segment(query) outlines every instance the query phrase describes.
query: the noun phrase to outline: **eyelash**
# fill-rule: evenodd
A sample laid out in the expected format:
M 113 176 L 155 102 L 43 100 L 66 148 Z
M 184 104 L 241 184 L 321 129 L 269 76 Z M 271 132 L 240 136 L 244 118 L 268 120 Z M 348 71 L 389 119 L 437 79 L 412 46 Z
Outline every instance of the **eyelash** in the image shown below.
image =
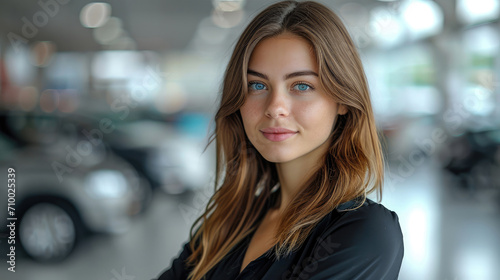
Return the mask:
M 294 83 L 292 87 L 293 88 L 298 85 L 305 85 L 309 87 L 309 89 L 301 91 L 302 90 L 298 90 L 298 91 L 303 92 L 310 91 L 315 89 L 312 85 L 306 82 L 302 82 L 301 81 Z M 261 84 L 265 85 L 261 82 L 256 81 L 252 81 L 248 83 L 248 88 L 255 84 Z M 254 90 L 257 91 L 259 90 Z
M 293 87 L 298 86 L 296 85 L 300 85 L 304 84 L 302 85 L 306 85 L 310 88 L 304 91 L 309 91 L 314 90 L 314 87 L 308 83 L 304 82 L 298 82 L 294 84 Z

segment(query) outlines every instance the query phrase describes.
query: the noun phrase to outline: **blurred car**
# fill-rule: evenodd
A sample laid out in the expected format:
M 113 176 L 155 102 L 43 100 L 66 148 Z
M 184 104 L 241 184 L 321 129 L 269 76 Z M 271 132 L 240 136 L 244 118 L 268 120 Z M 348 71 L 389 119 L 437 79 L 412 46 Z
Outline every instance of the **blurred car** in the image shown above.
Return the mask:
M 195 191 L 207 186 L 210 182 L 210 177 L 213 172 L 211 165 L 213 158 L 213 152 L 210 148 L 205 151 L 204 140 L 186 133 L 181 132 L 175 125 L 153 120 L 141 120 L 118 125 L 115 131 L 107 136 L 107 140 L 112 150 L 135 165 L 155 188 L 159 188 L 169 194 L 178 194 L 190 191 Z
M 149 188 L 143 189 L 142 199 L 143 197 L 141 212 L 144 212 L 149 206 L 152 199 L 152 186 L 147 177 L 144 176 L 143 167 L 135 161 L 128 159 L 136 157 L 135 151 L 129 151 L 119 154 L 113 152 L 107 140 L 106 132 L 102 130 L 102 120 L 112 121 L 106 118 L 108 117 L 89 113 L 67 114 L 27 114 L 20 112 L 0 113 L 0 130 L 13 139 L 21 146 L 34 145 L 44 147 L 52 146 L 61 139 L 71 142 L 75 148 L 79 142 L 90 142 L 94 146 L 93 150 L 99 150 L 102 155 L 109 153 L 119 157 L 128 162 L 135 171 L 143 178 L 148 181 L 143 184 Z
M 440 151 L 439 158 L 442 164 L 443 168 L 460 180 L 462 186 L 472 192 L 480 190 L 491 189 L 495 189 L 500 190 L 500 129 L 492 129 L 481 131 L 468 131 L 454 138 Z
M 70 139 L 62 135 L 57 136 L 52 143 L 46 143 L 42 145 L 19 141 L 16 137 L 16 133 L 10 130 L 7 134 L 0 131 L 0 181 L 7 182 L 7 168 L 15 168 L 15 217 L 17 217 L 16 238 L 26 253 L 32 258 L 42 261 L 52 261 L 61 260 L 68 256 L 88 232 L 122 233 L 130 227 L 133 218 L 144 206 L 145 196 L 150 196 L 150 188 L 148 182 L 127 162 L 108 150 L 102 142 L 96 144 L 80 139 Z M 7 222 L 7 188 L 3 188 L 0 203 L 0 218 Z M 6 230 L 5 225 L 1 230 Z
M 10 118 L 7 123 L 15 132 L 10 133 L 20 141 L 51 143 L 62 136 L 79 141 L 83 131 L 85 131 L 84 140 L 97 135 L 89 135 L 99 127 L 100 120 L 109 119 L 112 123 L 113 128 L 109 133 L 101 132 L 103 145 L 109 150 L 126 161 L 143 177 L 147 180 L 152 190 L 160 189 L 169 194 L 179 194 L 199 189 L 207 186 L 214 171 L 213 167 L 214 157 L 213 144 L 208 150 L 204 152 L 206 141 L 205 136 L 205 119 L 198 117 L 202 121 L 183 121 L 183 124 L 177 124 L 173 121 L 168 121 L 149 116 L 146 111 L 142 114 L 134 112 L 139 115 L 122 120 L 115 114 L 104 114 L 100 115 L 92 114 L 65 115 L 64 118 L 53 115 L 45 115 L 34 118 L 20 117 Z M 145 208 L 149 205 L 150 197 L 146 197 Z M 190 118 L 180 118 L 185 120 Z M 193 131 L 185 131 L 189 129 Z

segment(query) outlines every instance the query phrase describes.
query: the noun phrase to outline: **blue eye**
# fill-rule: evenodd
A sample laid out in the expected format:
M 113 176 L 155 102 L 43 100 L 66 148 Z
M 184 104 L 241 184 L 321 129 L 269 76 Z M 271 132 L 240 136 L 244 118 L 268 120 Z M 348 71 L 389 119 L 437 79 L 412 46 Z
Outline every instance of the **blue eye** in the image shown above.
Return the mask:
M 249 84 L 249 88 L 252 90 L 264 90 L 266 88 L 264 84 L 257 82 L 250 82 Z
M 310 89 L 312 89 L 312 87 L 308 85 L 303 83 L 298 83 L 300 84 L 296 84 L 294 87 L 294 89 L 296 89 L 300 91 L 306 91 Z

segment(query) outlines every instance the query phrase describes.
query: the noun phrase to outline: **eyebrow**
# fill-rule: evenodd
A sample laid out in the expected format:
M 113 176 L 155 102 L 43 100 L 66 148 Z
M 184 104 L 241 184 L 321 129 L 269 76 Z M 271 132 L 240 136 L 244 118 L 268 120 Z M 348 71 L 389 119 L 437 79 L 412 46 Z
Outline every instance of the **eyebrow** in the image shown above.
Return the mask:
M 319 75 L 315 72 L 310 70 L 302 70 L 304 71 L 299 71 L 287 74 L 284 77 L 285 80 L 288 79 L 299 76 L 311 75 L 319 77 L 317 76 Z M 247 69 L 247 74 L 250 74 L 255 76 L 260 77 L 264 79 L 269 80 L 268 76 L 262 73 L 260 73 L 251 69 Z

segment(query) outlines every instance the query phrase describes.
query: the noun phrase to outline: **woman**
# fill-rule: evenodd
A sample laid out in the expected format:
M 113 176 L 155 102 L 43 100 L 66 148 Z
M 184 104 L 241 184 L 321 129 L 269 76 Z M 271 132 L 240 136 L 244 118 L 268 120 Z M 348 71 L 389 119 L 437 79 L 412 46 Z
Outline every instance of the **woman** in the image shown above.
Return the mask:
M 283 1 L 270 6 L 255 17 L 240 37 L 225 72 L 220 107 L 215 117 L 216 128 L 209 145 L 215 138 L 217 150 L 216 190 L 204 213 L 191 228 L 190 242 L 186 243 L 179 257 L 173 261 L 171 268 L 162 274 L 159 279 L 397 279 L 403 256 L 403 242 L 397 215 L 383 206 L 366 198 L 367 193 L 377 191 L 381 195 L 384 162 L 375 126 L 365 75 L 355 47 L 340 19 L 327 7 L 315 2 Z M 193 235 L 193 229 L 197 223 L 201 224 Z

